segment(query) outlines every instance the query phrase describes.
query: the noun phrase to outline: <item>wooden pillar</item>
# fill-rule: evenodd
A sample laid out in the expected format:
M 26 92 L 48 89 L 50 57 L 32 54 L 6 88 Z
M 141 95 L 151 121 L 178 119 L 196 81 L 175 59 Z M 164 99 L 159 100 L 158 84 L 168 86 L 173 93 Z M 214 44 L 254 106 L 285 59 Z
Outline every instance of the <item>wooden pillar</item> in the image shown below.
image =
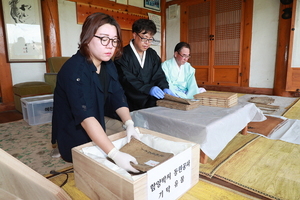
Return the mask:
M 166 0 L 162 0 L 161 3 L 161 58 L 162 62 L 166 60 Z
M 243 28 L 242 51 L 242 61 L 241 70 L 242 74 L 241 79 L 241 86 L 244 87 L 249 87 L 250 71 L 251 50 L 252 35 L 253 5 L 253 0 L 243 1 L 243 8 L 244 12 L 243 16 L 244 24 Z
M 45 46 L 45 50 L 46 58 L 54 57 L 58 56 L 57 57 L 61 56 L 61 49 L 60 36 L 59 19 L 58 8 L 58 4 L 57 0 L 42 0 L 41 2 L 43 21 Z M 49 72 L 49 69 L 47 65 L 47 72 Z
M 284 19 L 282 18 L 283 10 L 286 8 L 292 8 L 293 3 L 286 5 L 281 4 L 280 3 L 279 20 L 278 33 L 277 50 L 276 57 L 275 70 L 274 85 L 273 90 L 273 94 L 279 96 L 292 96 L 291 93 L 286 91 L 286 80 L 287 76 L 288 60 L 289 49 L 290 35 L 291 23 L 291 19 Z
M 10 64 L 7 59 L 6 47 L 6 43 L 4 35 L 5 30 L 5 26 L 3 22 L 3 16 L 4 15 L 0 14 L 0 90 L 2 101 L 1 103 L 0 101 L 0 111 L 13 110 L 14 108 L 13 100 L 12 81 L 11 71 Z M 2 10 L 2 4 L 0 1 L 0 8 L 2 12 L 3 8 Z

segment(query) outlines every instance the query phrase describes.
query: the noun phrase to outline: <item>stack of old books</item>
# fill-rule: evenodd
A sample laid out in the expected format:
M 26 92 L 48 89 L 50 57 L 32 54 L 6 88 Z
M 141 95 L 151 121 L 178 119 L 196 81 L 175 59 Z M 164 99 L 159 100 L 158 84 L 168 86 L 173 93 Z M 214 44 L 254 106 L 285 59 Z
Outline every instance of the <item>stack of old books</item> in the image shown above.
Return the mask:
M 157 106 L 165 107 L 174 109 L 185 110 L 185 111 L 190 110 L 196 108 L 200 106 L 199 101 L 200 100 L 194 99 L 185 99 L 177 97 L 167 94 L 165 94 L 164 99 L 161 100 L 157 100 L 156 105 L 157 103 Z
M 202 93 L 201 93 L 194 95 L 194 98 L 199 100 L 201 105 L 207 106 L 224 107 L 226 108 L 231 107 L 237 104 L 237 98 L 238 100 L 237 93 L 231 93 L 213 92 L 208 92 L 210 91 Z

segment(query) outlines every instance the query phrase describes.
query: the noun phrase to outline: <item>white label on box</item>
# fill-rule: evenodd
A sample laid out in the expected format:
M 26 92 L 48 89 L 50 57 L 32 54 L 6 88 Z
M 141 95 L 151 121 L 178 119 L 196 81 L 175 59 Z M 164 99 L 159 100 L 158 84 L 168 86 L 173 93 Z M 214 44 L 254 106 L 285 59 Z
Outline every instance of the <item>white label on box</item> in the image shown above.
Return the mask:
M 148 161 L 143 164 L 145 164 L 153 167 L 159 164 L 159 162 L 151 160 Z
M 191 188 L 191 184 L 192 162 L 191 158 L 192 154 L 191 148 L 190 148 L 173 157 L 167 161 L 152 169 L 147 172 L 148 176 L 148 200 L 163 200 L 176 199 L 182 195 Z

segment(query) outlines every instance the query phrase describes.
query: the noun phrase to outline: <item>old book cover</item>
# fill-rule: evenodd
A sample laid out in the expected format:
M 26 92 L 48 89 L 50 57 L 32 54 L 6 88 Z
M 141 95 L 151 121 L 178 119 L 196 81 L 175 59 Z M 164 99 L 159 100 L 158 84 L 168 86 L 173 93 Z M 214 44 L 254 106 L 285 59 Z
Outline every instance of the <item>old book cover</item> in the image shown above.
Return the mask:
M 129 154 L 136 158 L 138 162 L 138 166 L 132 163 L 132 166 L 138 170 L 145 172 L 160 164 L 174 156 L 172 153 L 168 153 L 162 152 L 152 148 L 140 141 L 134 138 L 132 138 L 130 142 L 123 146 L 120 150 L 121 151 Z
M 200 106 L 199 100 L 193 99 L 185 99 L 177 97 L 167 94 L 165 94 L 164 99 L 160 100 L 157 101 L 156 105 L 159 106 L 175 109 L 184 110 L 186 111 L 189 110 L 196 108 Z
M 165 94 L 164 99 L 167 100 L 168 100 L 180 103 L 187 104 L 189 105 L 193 103 L 193 101 L 189 99 L 185 99 L 178 97 L 173 96 L 168 94 Z
M 164 100 L 157 100 L 156 105 L 158 106 L 174 109 L 183 110 L 185 111 L 190 110 L 196 108 L 200 106 L 200 101 L 195 101 L 194 103 L 190 104 L 181 103 L 173 101 L 167 100 L 166 100 L 162 99 Z

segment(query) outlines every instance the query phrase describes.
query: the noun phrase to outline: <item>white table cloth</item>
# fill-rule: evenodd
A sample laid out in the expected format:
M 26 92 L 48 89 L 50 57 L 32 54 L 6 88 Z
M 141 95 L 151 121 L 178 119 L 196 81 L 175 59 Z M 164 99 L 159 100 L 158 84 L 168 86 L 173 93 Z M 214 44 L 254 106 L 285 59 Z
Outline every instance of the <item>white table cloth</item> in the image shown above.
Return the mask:
M 247 126 L 248 123 L 252 121 L 255 122 L 262 121 L 266 119 L 261 110 L 252 103 L 243 103 L 239 102 L 235 107 L 228 108 L 201 106 L 192 110 L 186 111 L 161 107 L 160 106 L 134 111 L 131 114 L 136 126 L 141 127 L 176 137 L 200 144 L 201 150 L 210 158 L 214 160 L 218 155 L 233 138 L 240 131 Z

